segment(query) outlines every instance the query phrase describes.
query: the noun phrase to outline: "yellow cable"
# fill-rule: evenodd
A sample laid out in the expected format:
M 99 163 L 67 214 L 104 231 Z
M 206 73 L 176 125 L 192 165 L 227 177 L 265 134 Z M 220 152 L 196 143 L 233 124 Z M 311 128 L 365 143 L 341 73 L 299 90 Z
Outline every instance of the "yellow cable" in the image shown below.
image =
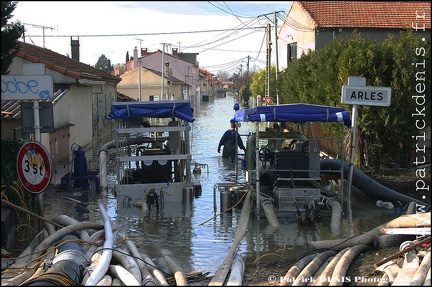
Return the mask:
M 275 253 L 266 253 L 268 254 L 264 254 L 259 257 L 256 259 L 255 259 L 253 263 L 256 264 L 257 262 L 258 261 L 263 258 L 269 256 L 275 256 L 279 258 L 283 259 L 283 257 Z
M 252 190 L 253 189 L 249 188 L 237 203 L 231 207 L 225 210 L 209 219 L 205 221 L 198 225 L 200 226 L 217 217 L 225 213 L 234 208 L 239 204 L 240 204 L 240 203 L 246 195 L 246 194 Z

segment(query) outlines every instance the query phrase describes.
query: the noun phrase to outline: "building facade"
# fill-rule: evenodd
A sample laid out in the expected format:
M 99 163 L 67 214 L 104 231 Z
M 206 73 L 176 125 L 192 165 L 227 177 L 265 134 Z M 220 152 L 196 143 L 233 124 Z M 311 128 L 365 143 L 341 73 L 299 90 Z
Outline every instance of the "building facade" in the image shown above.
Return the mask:
M 9 75 L 22 75 L 24 64 L 43 63 L 46 68 L 46 74 L 53 75 L 54 85 L 53 89 L 54 93 L 52 99 L 54 128 L 52 132 L 46 133 L 41 133 L 41 143 L 48 151 L 52 160 L 52 176 L 51 183 L 58 184 L 63 176 L 70 171 L 74 148 L 81 147 L 84 151 L 90 168 L 97 168 L 98 152 L 100 147 L 107 142 L 112 140 L 113 132 L 112 122 L 107 119 L 113 101 L 116 101 L 117 95 L 116 86 L 121 79 L 70 58 L 54 52 L 48 49 L 25 43 L 20 41 L 20 49 L 11 66 Z M 34 138 L 32 134 L 22 133 L 21 112 L 21 101 L 2 101 L 1 138 L 12 138 L 21 137 Z
M 402 30 L 413 29 L 417 35 L 430 39 L 431 25 L 431 3 L 423 1 L 400 1 L 396 2 L 388 1 L 294 1 L 291 6 L 278 33 L 279 66 L 280 70 L 285 69 L 293 58 L 300 58 L 302 54 L 307 54 L 309 50 L 317 50 L 329 44 L 336 38 L 350 37 L 354 31 L 358 31 L 364 39 L 375 40 L 379 43 L 384 41 L 390 35 L 399 36 Z

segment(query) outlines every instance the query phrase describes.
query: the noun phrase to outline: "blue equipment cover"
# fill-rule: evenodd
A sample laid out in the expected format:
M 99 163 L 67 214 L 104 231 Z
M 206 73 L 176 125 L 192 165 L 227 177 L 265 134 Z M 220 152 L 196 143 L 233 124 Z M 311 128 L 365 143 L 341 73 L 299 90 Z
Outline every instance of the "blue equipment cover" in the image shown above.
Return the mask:
M 117 102 L 113 103 L 111 107 L 111 111 L 107 118 L 111 120 L 112 119 L 124 119 L 137 117 L 160 118 L 169 118 L 174 117 L 179 119 L 184 120 L 190 123 L 194 122 L 193 109 L 189 101 L 185 100 L 179 100 L 175 101 L 159 101 L 137 102 Z
M 308 104 L 282 104 L 278 105 L 260 106 L 247 109 L 243 109 L 236 111 L 233 120 L 237 122 L 249 122 L 247 121 L 256 122 L 342 122 L 343 120 L 345 126 L 351 126 L 350 113 L 342 108 Z

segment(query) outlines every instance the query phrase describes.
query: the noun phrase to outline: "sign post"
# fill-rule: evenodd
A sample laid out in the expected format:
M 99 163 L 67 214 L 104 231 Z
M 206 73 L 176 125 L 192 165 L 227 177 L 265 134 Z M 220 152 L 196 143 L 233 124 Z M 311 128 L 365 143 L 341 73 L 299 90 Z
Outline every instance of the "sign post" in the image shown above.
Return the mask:
M 349 167 L 348 190 L 347 204 L 349 228 L 349 237 L 354 236 L 353 228 L 351 204 L 352 180 L 353 176 L 355 147 L 356 129 L 357 105 L 380 106 L 390 106 L 391 98 L 391 87 L 382 87 L 366 86 L 366 78 L 350 76 L 348 79 L 348 85 L 344 85 L 342 88 L 341 99 L 342 103 L 347 104 L 353 104 L 352 114 L 351 139 L 350 152 Z M 343 202 L 343 196 L 341 201 Z
M 39 113 L 39 100 L 53 100 L 53 76 L 46 73 L 46 66 L 42 63 L 35 63 L 33 64 L 23 64 L 23 75 L 1 75 L 1 96 L 2 100 L 33 100 L 34 124 L 34 139 L 37 143 L 41 141 L 41 131 Z M 25 162 L 17 163 L 22 167 L 17 171 L 22 173 L 20 177 L 21 182 L 25 185 L 27 190 L 38 193 L 37 195 L 39 215 L 44 217 L 43 206 L 43 196 L 41 192 L 47 187 L 51 179 L 51 163 L 48 154 L 43 146 L 38 144 L 33 143 L 35 146 L 27 146 L 28 150 L 24 152 L 21 160 Z M 40 171 L 44 170 L 44 174 L 42 178 L 34 173 L 33 178 L 26 177 L 25 154 L 28 158 L 28 170 L 35 168 L 34 164 Z M 31 148 L 34 148 L 34 158 L 43 159 L 42 163 L 31 162 Z M 44 227 L 41 221 L 40 230 Z M 44 159 L 46 153 L 47 160 Z M 33 191 L 28 189 L 34 189 Z

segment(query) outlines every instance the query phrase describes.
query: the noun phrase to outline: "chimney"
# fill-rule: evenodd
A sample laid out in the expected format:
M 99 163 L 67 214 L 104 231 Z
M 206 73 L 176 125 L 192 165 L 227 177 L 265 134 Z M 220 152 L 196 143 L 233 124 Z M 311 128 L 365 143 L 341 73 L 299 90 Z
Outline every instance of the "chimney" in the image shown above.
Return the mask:
M 138 66 L 138 52 L 137 47 L 135 47 L 133 52 L 134 68 L 137 68 Z
M 165 64 L 164 75 L 169 76 L 169 62 L 165 62 Z
M 72 36 L 71 39 L 71 58 L 75 60 L 80 61 L 79 46 L 80 48 L 79 39 L 79 38 L 75 40 L 72 39 Z
M 147 48 L 141 48 L 141 57 L 145 56 L 146 54 L 147 56 Z
M 178 49 L 176 48 L 172 48 L 172 52 L 173 56 L 177 56 L 178 54 Z
M 114 74 L 116 77 L 120 77 L 120 64 L 116 64 L 115 66 L 114 64 Z

